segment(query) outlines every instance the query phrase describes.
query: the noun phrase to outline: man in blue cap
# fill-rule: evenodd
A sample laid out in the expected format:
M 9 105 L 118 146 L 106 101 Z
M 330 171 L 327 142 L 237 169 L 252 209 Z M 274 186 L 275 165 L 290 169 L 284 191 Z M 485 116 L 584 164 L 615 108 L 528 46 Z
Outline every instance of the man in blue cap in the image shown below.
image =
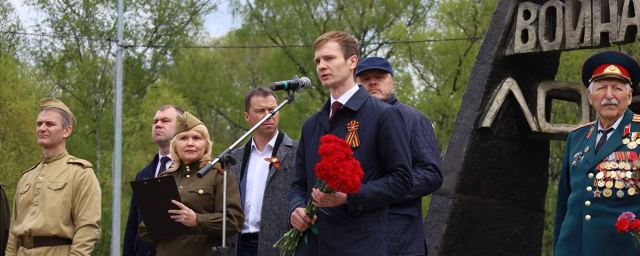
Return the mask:
M 632 92 L 640 80 L 640 66 L 634 58 L 621 52 L 613 51 L 606 51 L 595 54 L 586 60 L 582 69 L 582 82 L 588 89 L 589 101 L 598 114 L 598 120 L 578 127 L 568 135 L 558 191 L 554 239 L 555 255 L 638 255 L 632 236 L 625 233 L 628 229 L 624 222 L 630 224 L 640 212 L 640 198 L 638 186 L 640 139 L 640 115 L 636 115 L 628 108 L 632 101 Z M 632 231 L 637 235 L 639 230 Z
M 410 136 L 410 141 L 413 181 L 412 189 L 409 194 L 397 199 L 389 205 L 388 211 L 387 236 L 388 251 L 389 255 L 427 255 L 422 214 L 422 197 L 426 196 L 439 189 L 443 182 L 440 155 L 437 145 L 432 124 L 426 116 L 417 110 L 405 104 L 399 102 L 394 93 L 395 89 L 395 84 L 392 67 L 386 59 L 378 57 L 369 57 L 360 61 L 356 70 L 356 80 L 358 84 L 362 84 L 372 96 L 398 108 L 406 124 L 407 131 Z

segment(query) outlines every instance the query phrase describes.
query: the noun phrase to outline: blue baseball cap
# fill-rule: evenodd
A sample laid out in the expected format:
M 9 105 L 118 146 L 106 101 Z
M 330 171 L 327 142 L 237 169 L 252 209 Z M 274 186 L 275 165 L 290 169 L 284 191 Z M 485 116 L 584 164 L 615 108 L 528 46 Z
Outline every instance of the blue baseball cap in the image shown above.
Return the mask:
M 392 68 L 390 64 L 385 58 L 377 57 L 367 57 L 369 58 L 362 59 L 359 63 L 355 73 L 356 77 L 361 73 L 367 70 L 375 69 L 382 70 L 383 70 L 389 73 L 393 76 L 393 72 Z

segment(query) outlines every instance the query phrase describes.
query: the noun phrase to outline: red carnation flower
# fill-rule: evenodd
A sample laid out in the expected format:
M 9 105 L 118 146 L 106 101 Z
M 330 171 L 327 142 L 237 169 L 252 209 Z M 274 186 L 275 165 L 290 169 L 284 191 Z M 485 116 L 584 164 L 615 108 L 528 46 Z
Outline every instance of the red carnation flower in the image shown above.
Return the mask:
M 631 222 L 629 230 L 640 230 L 640 220 L 636 219 L 635 219 Z
M 345 141 L 331 134 L 327 134 L 320 138 L 321 144 L 318 150 L 318 154 L 322 157 L 321 161 L 315 166 L 316 177 L 326 181 L 329 188 L 345 193 L 349 193 L 353 194 L 357 192 L 361 185 L 361 180 L 364 175 L 359 162 L 353 158 L 353 153 L 349 144 Z
M 627 232 L 629 227 L 629 222 L 627 219 L 621 218 L 623 219 L 619 219 L 616 224 L 615 223 L 618 232 L 621 233 Z

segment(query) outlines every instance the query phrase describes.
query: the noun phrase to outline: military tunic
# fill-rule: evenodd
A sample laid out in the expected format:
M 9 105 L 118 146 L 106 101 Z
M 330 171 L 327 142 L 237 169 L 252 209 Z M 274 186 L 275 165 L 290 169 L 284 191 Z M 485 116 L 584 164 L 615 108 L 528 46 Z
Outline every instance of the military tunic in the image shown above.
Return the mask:
M 201 179 L 197 178 L 196 174 L 200 167 L 199 161 L 186 165 L 182 162 L 179 167 L 175 163 L 166 171 L 161 176 L 171 175 L 175 178 L 182 203 L 196 213 L 197 221 L 196 227 L 192 228 L 193 234 L 181 236 L 172 239 L 156 241 L 157 245 L 157 256 L 194 255 L 212 255 L 212 248 L 221 245 L 222 231 L 223 183 L 223 175 L 217 171 L 218 165 L 210 172 Z M 241 204 L 238 182 L 230 171 L 227 178 L 227 237 L 233 236 L 240 231 L 244 221 L 244 216 Z M 151 241 L 143 221 L 140 225 L 139 232 L 142 239 L 146 241 Z
M 618 126 L 613 132 L 599 151 L 595 153 L 596 140 L 599 124 L 595 122 L 574 131 L 568 135 L 558 190 L 557 209 L 554 236 L 555 255 L 638 255 L 630 234 L 626 233 L 618 233 L 615 224 L 621 213 L 625 211 L 640 214 L 640 197 L 637 193 L 637 183 L 631 183 L 632 179 L 619 179 L 622 183 L 620 188 L 609 186 L 616 181 L 606 185 L 598 184 L 601 170 L 600 165 L 606 162 L 621 162 L 623 167 L 630 163 L 629 171 L 633 173 L 636 181 L 640 171 L 634 171 L 638 166 L 628 159 L 629 155 L 638 155 L 640 147 L 635 147 L 622 143 L 625 136 L 625 127 L 630 124 L 628 132 L 632 134 L 640 131 L 640 117 L 627 110 Z
M 101 234 L 100 224 L 101 218 L 101 188 L 91 165 L 88 161 L 76 158 L 65 151 L 56 155 L 44 158 L 35 166 L 25 172 L 18 183 L 13 206 L 14 211 L 11 220 L 11 230 L 6 251 L 8 255 L 90 255 Z M 23 236 L 44 237 L 57 237 L 72 240 L 72 244 L 68 245 L 51 246 L 28 249 L 21 246 L 21 240 Z

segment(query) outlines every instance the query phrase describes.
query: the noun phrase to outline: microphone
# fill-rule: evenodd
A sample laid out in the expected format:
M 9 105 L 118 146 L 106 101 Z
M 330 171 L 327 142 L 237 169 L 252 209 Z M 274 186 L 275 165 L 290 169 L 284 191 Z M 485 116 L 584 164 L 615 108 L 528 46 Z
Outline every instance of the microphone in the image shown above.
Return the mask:
M 272 83 L 270 87 L 271 90 L 274 91 L 283 90 L 288 91 L 292 90 L 297 91 L 311 86 L 311 82 L 309 78 L 305 77 L 299 78 L 295 75 L 292 80 L 281 81 Z

